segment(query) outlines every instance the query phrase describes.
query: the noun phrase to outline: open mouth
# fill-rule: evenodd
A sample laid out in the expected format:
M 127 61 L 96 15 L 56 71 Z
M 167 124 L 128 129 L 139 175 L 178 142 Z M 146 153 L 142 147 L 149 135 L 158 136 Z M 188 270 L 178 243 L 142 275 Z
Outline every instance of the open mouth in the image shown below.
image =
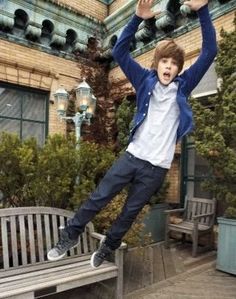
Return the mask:
M 171 76 L 170 73 L 167 72 L 163 73 L 163 75 L 164 79 L 169 80 Z

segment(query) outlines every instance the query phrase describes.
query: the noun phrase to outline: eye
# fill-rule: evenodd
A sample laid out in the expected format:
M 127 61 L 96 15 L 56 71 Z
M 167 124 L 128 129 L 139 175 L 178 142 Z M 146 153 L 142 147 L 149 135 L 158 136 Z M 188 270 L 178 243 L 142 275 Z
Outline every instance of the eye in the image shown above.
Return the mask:
M 163 63 L 167 63 L 168 59 L 167 58 L 163 58 L 161 59 Z

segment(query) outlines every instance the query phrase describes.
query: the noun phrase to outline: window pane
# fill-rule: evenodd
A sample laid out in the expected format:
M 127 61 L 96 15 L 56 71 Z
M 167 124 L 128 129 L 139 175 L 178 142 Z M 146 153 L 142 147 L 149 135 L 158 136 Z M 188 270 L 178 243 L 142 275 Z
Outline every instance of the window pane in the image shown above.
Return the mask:
M 209 176 L 209 166 L 207 161 L 197 154 L 195 154 L 195 176 L 200 177 L 204 177 Z
M 21 117 L 21 101 L 19 95 L 17 91 L 3 88 L 0 88 L 0 116 L 10 117 L 19 118 Z
M 215 63 L 212 63 L 208 70 L 199 83 L 196 88 L 192 91 L 192 95 L 198 97 L 203 95 L 204 94 L 209 94 L 216 93 L 217 91 L 217 75 L 215 69 Z
M 35 137 L 37 140 L 39 145 L 43 145 L 45 138 L 45 124 L 35 123 L 27 121 L 23 121 L 22 126 L 22 138 L 25 139 L 29 138 L 30 137 Z
M 20 136 L 20 120 L 3 119 L 0 118 L 0 132 L 4 132 L 3 131 L 10 133 L 15 133 Z
M 211 192 L 208 191 L 204 189 L 204 191 L 201 186 L 202 185 L 202 181 L 198 182 L 197 180 L 194 185 L 194 197 L 205 198 L 211 199 L 212 197 L 212 196 Z
M 42 121 L 45 121 L 45 115 L 46 105 L 45 96 L 43 95 L 32 93 L 26 93 L 26 92 L 22 94 L 23 98 L 23 118 L 26 119 Z

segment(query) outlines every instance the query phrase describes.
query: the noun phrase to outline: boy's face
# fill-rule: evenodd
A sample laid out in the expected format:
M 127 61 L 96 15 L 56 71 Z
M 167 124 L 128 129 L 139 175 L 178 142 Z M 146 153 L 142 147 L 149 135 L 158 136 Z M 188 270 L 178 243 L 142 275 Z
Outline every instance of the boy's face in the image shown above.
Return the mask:
M 157 69 L 158 77 L 160 81 L 163 85 L 167 85 L 177 76 L 178 72 L 178 68 L 177 61 L 171 57 L 167 58 L 164 57 L 159 60 Z

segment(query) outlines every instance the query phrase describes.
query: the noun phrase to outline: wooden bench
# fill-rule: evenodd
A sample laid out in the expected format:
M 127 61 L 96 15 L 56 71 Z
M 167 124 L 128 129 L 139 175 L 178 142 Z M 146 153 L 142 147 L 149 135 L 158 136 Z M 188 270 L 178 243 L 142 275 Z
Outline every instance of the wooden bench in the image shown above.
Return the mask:
M 171 231 L 182 233 L 185 239 L 186 234 L 191 236 L 193 244 L 192 253 L 193 258 L 197 255 L 198 243 L 199 237 L 206 234 L 209 234 L 210 240 L 210 247 L 213 248 L 213 227 L 215 218 L 216 206 L 216 199 L 191 198 L 186 200 L 185 204 L 185 208 L 170 210 L 165 210 L 166 218 L 165 241 L 165 247 L 168 248 L 169 246 L 169 238 Z M 171 223 L 170 219 L 170 215 L 176 214 L 179 213 L 183 213 L 182 220 L 178 223 Z
M 95 232 L 92 223 L 88 224 L 84 232 L 80 237 L 79 245 L 68 253 L 66 257 L 58 261 L 52 262 L 47 261 L 47 251 L 56 244 L 58 240 L 58 228 L 65 225 L 68 219 L 72 217 L 74 213 L 69 211 L 55 208 L 41 207 L 27 207 L 23 208 L 12 208 L 0 209 L 1 231 L 0 243 L 1 257 L 0 282 L 0 298 L 21 299 L 41 298 L 47 295 L 56 293 L 86 285 L 112 278 L 116 278 L 116 293 L 114 297 L 121 299 L 123 298 L 123 250 L 126 246 L 123 242 L 121 246 L 115 253 L 115 262 L 105 262 L 99 267 L 95 269 L 90 266 L 90 258 L 99 242 L 104 236 Z

